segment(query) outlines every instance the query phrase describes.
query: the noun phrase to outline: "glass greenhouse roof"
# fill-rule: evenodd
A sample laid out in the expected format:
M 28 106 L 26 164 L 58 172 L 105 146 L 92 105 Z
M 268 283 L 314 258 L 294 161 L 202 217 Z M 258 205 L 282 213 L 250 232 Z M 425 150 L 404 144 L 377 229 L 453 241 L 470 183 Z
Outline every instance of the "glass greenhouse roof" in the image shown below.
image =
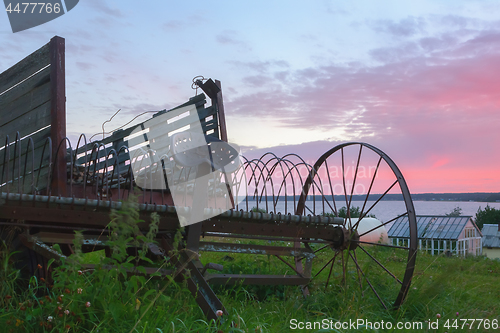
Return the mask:
M 442 239 L 455 240 L 457 239 L 471 217 L 472 216 L 447 217 L 449 216 L 417 216 L 417 223 L 418 239 Z M 388 231 L 388 236 L 394 238 L 409 238 L 409 225 L 408 218 L 406 215 L 405 217 L 401 217 L 395 221 Z

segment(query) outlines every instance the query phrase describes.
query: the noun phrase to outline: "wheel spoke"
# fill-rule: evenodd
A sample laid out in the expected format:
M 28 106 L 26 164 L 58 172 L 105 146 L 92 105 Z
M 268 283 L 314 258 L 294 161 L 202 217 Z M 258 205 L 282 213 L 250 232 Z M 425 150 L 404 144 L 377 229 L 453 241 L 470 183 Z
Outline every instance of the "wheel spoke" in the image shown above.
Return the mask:
M 364 210 L 370 194 L 371 192 L 372 187 L 374 183 L 375 178 L 378 172 L 379 167 L 382 160 L 382 157 L 380 157 L 377 164 L 376 168 L 371 181 L 367 194 L 361 210 L 360 217 L 363 216 Z
M 334 257 L 332 263 L 331 261 L 331 265 L 329 273 L 325 286 L 325 292 L 326 290 L 328 285 L 332 272 L 335 261 L 336 256 L 337 254 Z
M 338 254 L 338 252 L 337 252 L 332 259 L 329 260 L 320 270 L 311 280 L 317 277 L 328 265 L 329 264 L 333 261 L 334 261 Z
M 349 221 L 349 229 L 353 228 L 352 227 L 352 223 L 351 219 L 349 203 L 348 202 L 346 185 L 345 176 L 344 157 L 344 151 L 342 147 L 341 149 L 342 167 L 342 171 L 343 185 L 344 193 L 346 204 L 347 212 L 346 210 L 347 217 Z M 344 223 L 344 227 L 347 221 L 346 219 L 346 222 Z
M 378 246 L 388 247 L 393 248 L 397 248 L 407 250 L 411 249 L 409 247 L 405 247 L 393 245 L 378 243 L 368 242 L 357 240 L 350 240 L 353 242 L 366 244 Z
M 325 245 L 318 249 L 313 251 L 313 255 L 314 254 L 328 247 L 332 247 L 331 246 L 330 242 L 329 244 Z M 305 258 L 304 256 L 299 258 L 298 257 L 297 261 L 300 261 L 304 259 Z M 305 245 L 310 245 L 307 243 L 305 243 Z
M 303 188 L 302 202 L 309 192 L 314 199 L 321 200 L 323 212 L 332 211 L 337 217 L 341 206 L 346 205 L 347 215 L 340 226 L 346 238 L 340 245 L 332 240 L 309 249 L 304 238 L 300 240 L 312 254 L 316 254 L 313 278 L 321 282 L 319 288 L 327 290 L 331 282 L 339 285 L 347 292 L 353 288 L 361 290 L 360 297 L 370 296 L 369 287 L 386 310 L 389 305 L 399 306 L 405 298 L 412 276 L 414 268 L 413 254 L 417 240 L 416 219 L 413 205 L 407 185 L 399 169 L 390 158 L 377 148 L 365 143 L 347 143 L 336 146 L 322 155 L 315 163 Z M 389 218 L 361 230 L 356 231 L 364 219 L 368 217 L 388 195 L 394 193 L 401 194 L 406 208 Z M 385 229 L 389 225 L 405 217 L 409 219 L 410 230 L 406 244 L 379 243 L 364 237 Z M 408 259 L 389 264 L 376 254 L 376 248 L 369 247 L 369 245 L 409 251 Z M 303 256 L 298 256 L 295 261 L 297 272 L 304 265 Z M 351 207 L 360 206 L 359 218 L 353 220 Z M 387 282 L 395 288 L 378 288 Z M 327 256 L 328 247 L 335 251 L 334 255 Z M 361 172 L 364 168 L 371 171 L 364 176 Z M 312 213 L 319 207 L 311 205 Z M 373 264 L 382 268 L 372 268 Z M 407 256 L 400 253 L 402 258 Z M 352 259 L 354 264 L 348 263 Z M 341 265 L 342 272 L 338 271 Z M 362 192 L 357 191 L 362 187 Z M 381 269 L 386 272 L 381 274 Z
M 303 274 L 301 273 L 288 262 L 282 258 L 278 255 L 275 255 L 276 257 L 288 266 L 297 274 L 301 277 L 303 277 Z
M 314 254 L 326 248 L 331 246 L 332 245 L 328 244 L 324 246 L 322 246 L 322 247 L 318 249 L 313 252 Z
M 361 156 L 363 145 L 360 145 L 360 148 L 357 161 L 356 168 L 354 176 L 353 183 L 351 188 L 351 192 L 349 200 L 349 206 L 347 207 L 350 207 L 352 200 L 353 195 L 356 182 Z
M 387 307 L 376 291 L 371 283 L 364 273 L 361 269 L 359 265 L 356 260 L 352 257 L 352 254 L 350 255 L 354 262 L 357 267 L 369 285 L 372 290 L 383 306 L 386 310 L 388 309 Z
M 344 258 L 344 250 L 340 251 L 342 252 L 343 270 L 343 282 L 345 287 L 347 284 L 347 274 L 348 258 L 350 257 L 346 256 Z M 349 250 L 346 251 L 349 253 Z
M 404 216 L 408 215 L 408 212 L 405 213 L 400 215 L 388 221 L 383 223 L 376 227 L 371 229 L 368 231 L 364 232 L 364 233 L 359 235 L 359 237 L 361 237 L 383 226 L 387 225 L 387 224 L 392 222 Z
M 399 283 L 402 284 L 402 282 L 392 273 L 382 264 L 375 258 L 370 254 L 360 245 L 357 246 L 363 251 L 373 260 L 382 268 L 390 275 Z
M 363 290 L 361 278 L 359 269 L 357 267 L 357 272 L 358 278 L 360 289 L 362 293 L 362 296 L 364 296 L 364 292 Z M 355 262 L 359 261 L 357 260 L 356 251 L 352 251 L 354 255 Z
M 368 210 L 368 211 L 361 216 L 360 217 L 356 223 L 355 226 L 356 227 L 365 216 L 377 205 L 379 201 L 383 199 L 386 194 L 398 183 L 398 180 L 395 180 L 394 182 L 383 194 Z

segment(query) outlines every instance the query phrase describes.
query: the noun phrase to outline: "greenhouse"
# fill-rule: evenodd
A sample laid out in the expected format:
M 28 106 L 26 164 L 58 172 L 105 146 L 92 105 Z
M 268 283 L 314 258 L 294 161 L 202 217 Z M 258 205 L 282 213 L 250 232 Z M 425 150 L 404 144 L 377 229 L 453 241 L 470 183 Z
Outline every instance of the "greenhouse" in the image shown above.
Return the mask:
M 443 253 L 449 255 L 453 254 L 463 256 L 468 255 L 478 255 L 482 254 L 481 232 L 480 231 L 470 216 L 448 217 L 450 216 L 417 216 L 418 244 L 420 250 L 425 251 L 432 255 L 438 255 Z M 404 245 L 408 243 L 409 232 L 408 227 L 408 216 L 397 218 L 388 231 L 389 243 L 396 245 Z

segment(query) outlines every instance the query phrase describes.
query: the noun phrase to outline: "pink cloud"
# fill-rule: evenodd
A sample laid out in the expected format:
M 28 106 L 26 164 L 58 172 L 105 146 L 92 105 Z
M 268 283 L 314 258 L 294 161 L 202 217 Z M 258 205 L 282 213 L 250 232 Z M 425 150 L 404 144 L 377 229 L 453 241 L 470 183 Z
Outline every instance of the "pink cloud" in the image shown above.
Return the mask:
M 500 175 L 496 166 L 500 165 L 498 124 L 500 124 L 500 78 L 497 74 L 500 70 L 500 30 L 474 30 L 469 27 L 466 33 L 458 29 L 456 34 L 444 33 L 435 37 L 426 36 L 411 42 L 406 42 L 392 49 L 379 50 L 375 59 L 385 60 L 378 65 L 347 65 L 331 64 L 297 70 L 279 70 L 281 77 L 287 77 L 286 83 L 269 76 L 259 81 L 263 88 L 258 91 L 240 96 L 228 102 L 228 108 L 234 112 L 254 117 L 271 116 L 280 120 L 283 127 L 300 127 L 315 131 L 327 131 L 344 130 L 354 135 L 351 139 L 369 142 L 385 150 L 403 170 L 409 170 L 408 176 L 417 192 L 446 191 L 500 191 Z M 308 144 L 288 148 L 303 152 L 310 160 L 335 144 L 323 141 L 314 148 Z M 447 24 L 466 25 L 459 19 L 454 21 L 449 18 Z M 257 75 L 246 79 L 255 82 Z M 271 149 L 284 150 L 283 146 Z

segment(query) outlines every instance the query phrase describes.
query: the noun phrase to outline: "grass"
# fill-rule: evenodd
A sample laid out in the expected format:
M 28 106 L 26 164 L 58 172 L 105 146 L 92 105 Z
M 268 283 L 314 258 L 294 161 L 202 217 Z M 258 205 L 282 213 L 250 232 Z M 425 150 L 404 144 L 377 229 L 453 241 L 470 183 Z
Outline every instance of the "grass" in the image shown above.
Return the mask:
M 2 332 L 162 332 L 288 332 L 292 331 L 323 332 L 445 332 L 458 331 L 451 327 L 445 328 L 445 323 L 461 327 L 466 319 L 499 320 L 500 306 L 500 262 L 482 257 L 470 257 L 464 258 L 435 256 L 419 253 L 413 281 L 406 302 L 397 310 L 385 310 L 366 282 L 359 288 L 359 279 L 352 261 L 347 268 L 349 275 L 344 285 L 339 262 L 335 263 L 329 284 L 325 291 L 328 269 L 324 270 L 310 286 L 311 295 L 305 299 L 297 286 L 212 286 L 229 313 L 218 323 L 208 321 L 192 297 L 185 282 L 178 283 L 169 277 L 163 279 L 127 275 L 126 269 L 142 270 L 135 257 L 129 257 L 126 253 L 124 243 L 148 241 L 147 237 L 153 237 L 154 231 L 143 240 L 132 237 L 137 219 L 131 206 L 130 211 L 115 215 L 112 225 L 120 226 L 120 233 L 112 242 L 113 256 L 105 259 L 102 252 L 84 254 L 79 252 L 79 246 L 75 243 L 76 254 L 70 260 L 53 269 L 53 282 L 38 280 L 34 275 L 27 284 L 20 283 L 20 273 L 9 260 L 11 253 L 4 247 L 1 254 L 0 326 Z M 202 252 L 201 259 L 204 263 L 211 262 L 224 264 L 224 273 L 241 273 L 282 274 L 293 272 L 276 258 L 260 255 L 226 254 Z M 387 303 L 393 300 L 398 291 L 392 278 L 357 251 L 359 265 Z M 406 264 L 406 257 L 392 248 L 369 249 L 392 272 L 400 275 Z M 378 325 L 384 320 L 384 329 L 374 329 L 369 325 L 359 326 L 355 329 L 343 328 L 338 324 L 353 322 L 357 323 L 362 320 Z M 387 329 L 387 322 L 395 326 L 397 322 L 421 322 L 421 329 Z M 315 273 L 331 258 L 332 250 L 318 253 L 317 263 L 312 267 Z M 295 324 L 304 323 L 312 326 L 316 323 L 331 323 L 332 329 L 315 328 L 310 330 L 293 329 Z M 98 264 L 94 270 L 83 269 L 77 262 Z M 496 330 L 478 329 L 476 321 L 471 332 L 490 332 Z M 165 269 L 169 262 L 154 262 Z M 138 252 L 143 262 L 148 261 L 144 253 Z M 112 265 L 114 269 L 104 269 L 103 265 Z

